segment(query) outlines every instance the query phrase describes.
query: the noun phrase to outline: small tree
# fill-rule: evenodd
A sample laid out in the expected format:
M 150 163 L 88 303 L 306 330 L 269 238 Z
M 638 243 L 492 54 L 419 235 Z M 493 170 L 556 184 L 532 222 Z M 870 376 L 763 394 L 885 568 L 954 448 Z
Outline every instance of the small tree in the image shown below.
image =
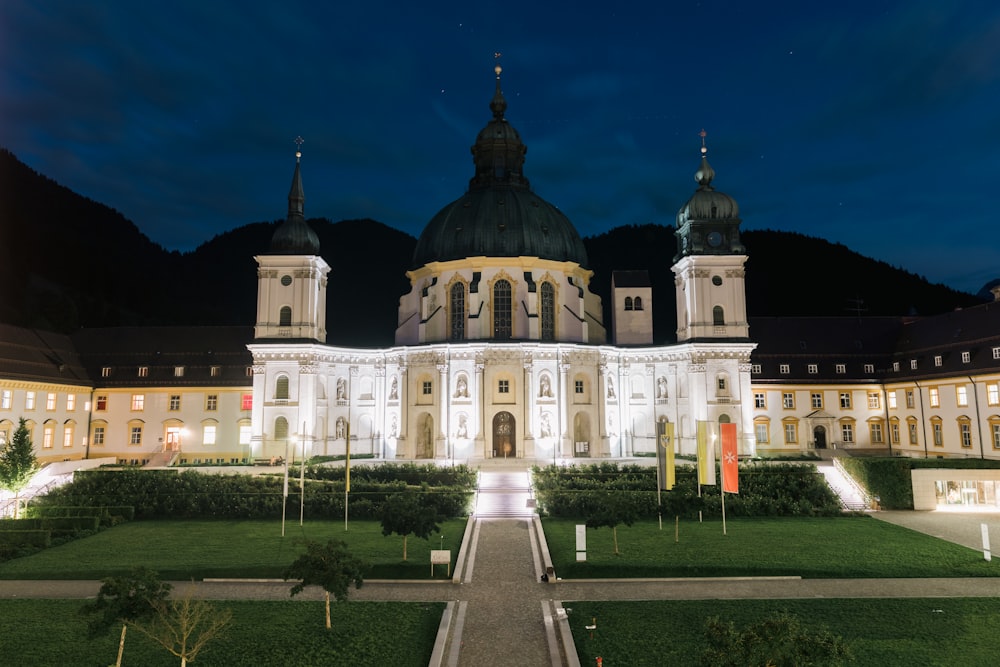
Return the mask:
M 706 667 L 795 667 L 806 665 L 817 667 L 838 667 L 854 662 L 852 653 L 844 640 L 825 629 L 807 630 L 802 628 L 798 618 L 786 613 L 776 613 L 739 631 L 732 622 L 723 623 L 716 616 L 706 620 L 706 637 L 710 646 L 702 653 L 701 666 Z
M 15 494 L 14 503 L 14 519 L 18 518 L 20 499 L 20 493 L 30 482 L 32 478 L 39 468 L 25 419 L 21 417 L 19 424 L 10 442 L 0 448 L 0 488 L 8 489 Z
M 407 538 L 411 534 L 421 539 L 428 539 L 433 532 L 440 532 L 439 517 L 435 508 L 425 504 L 418 495 L 410 493 L 397 493 L 388 497 L 383 505 L 381 522 L 383 535 L 388 536 L 394 533 L 403 536 L 403 560 L 407 561 Z
M 147 619 L 142 621 L 132 620 L 129 625 L 159 644 L 181 660 L 181 667 L 186 667 L 188 661 L 194 661 L 201 649 L 211 640 L 220 634 L 229 623 L 233 613 L 229 610 L 220 611 L 208 601 L 193 599 L 194 586 L 190 586 L 182 598 L 173 600 L 163 599 L 151 603 L 155 613 Z
M 96 599 L 80 608 L 81 613 L 92 616 L 88 624 L 88 635 L 92 638 L 104 635 L 112 626 L 122 623 L 122 629 L 116 666 L 121 664 L 127 624 L 134 621 L 139 621 L 150 618 L 156 613 L 155 604 L 165 602 L 172 586 L 160 580 L 156 572 L 145 568 L 135 568 L 129 575 L 104 579 Z
M 357 589 L 362 586 L 364 573 L 368 567 L 367 563 L 351 555 L 344 541 L 329 540 L 325 545 L 311 541 L 306 541 L 306 553 L 302 554 L 284 573 L 284 580 L 299 579 L 299 583 L 291 588 L 290 595 L 294 596 L 303 591 L 306 586 L 317 585 L 322 587 L 325 593 L 325 628 L 331 629 L 330 595 L 333 594 L 338 601 L 347 600 L 349 593 L 349 586 L 352 582 Z
M 631 526 L 637 519 L 639 515 L 639 510 L 627 491 L 609 492 L 600 504 L 591 510 L 586 521 L 586 527 L 591 528 L 610 527 L 613 533 L 614 555 L 620 555 L 617 537 L 617 526 L 621 524 Z

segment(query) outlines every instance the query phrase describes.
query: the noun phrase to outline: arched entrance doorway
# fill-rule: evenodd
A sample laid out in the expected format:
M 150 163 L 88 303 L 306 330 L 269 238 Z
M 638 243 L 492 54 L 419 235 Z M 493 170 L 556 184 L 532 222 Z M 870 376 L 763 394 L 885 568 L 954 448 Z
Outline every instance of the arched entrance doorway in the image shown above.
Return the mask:
M 813 435 L 815 449 L 826 449 L 826 430 L 824 426 L 819 425 L 814 428 Z
M 516 425 L 514 417 L 510 412 L 498 412 L 493 419 L 493 457 L 514 458 L 517 454 L 516 449 Z

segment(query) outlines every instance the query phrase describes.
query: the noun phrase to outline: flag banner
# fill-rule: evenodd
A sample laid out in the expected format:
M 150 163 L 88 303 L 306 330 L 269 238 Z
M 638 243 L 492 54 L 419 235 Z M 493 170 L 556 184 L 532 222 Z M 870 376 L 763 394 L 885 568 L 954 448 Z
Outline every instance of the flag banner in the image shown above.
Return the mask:
M 721 455 L 722 483 L 722 492 L 738 493 L 738 458 L 736 424 L 730 423 L 722 423 L 720 427 Z
M 698 483 L 704 485 L 716 485 L 716 479 L 714 446 L 709 437 L 709 422 L 697 421 L 697 448 L 698 460 L 697 464 L 698 476 Z
M 665 422 L 657 422 L 658 447 L 657 448 L 658 480 L 660 490 L 672 490 L 675 484 L 674 442 L 673 444 L 674 428 L 673 423 Z

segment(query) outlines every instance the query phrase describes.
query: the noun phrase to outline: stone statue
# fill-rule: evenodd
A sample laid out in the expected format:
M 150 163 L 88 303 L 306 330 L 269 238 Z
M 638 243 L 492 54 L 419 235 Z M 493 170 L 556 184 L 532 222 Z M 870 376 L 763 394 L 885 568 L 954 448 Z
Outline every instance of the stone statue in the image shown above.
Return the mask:
M 390 429 L 389 438 L 397 438 L 397 431 L 398 427 L 397 416 L 393 413 L 390 425 Z
M 467 420 L 467 416 L 464 414 L 460 414 L 459 417 L 458 425 L 456 433 L 456 437 L 461 438 L 468 438 Z
M 607 381 L 607 397 L 610 399 L 615 399 L 616 397 L 613 380 L 612 376 L 608 376 Z
M 459 375 L 456 384 L 456 390 L 454 394 L 454 398 L 468 398 L 469 396 L 467 382 L 465 375 Z
M 547 412 L 542 414 L 541 419 L 541 426 L 540 437 L 552 437 L 552 428 L 550 415 Z
M 389 400 L 398 400 L 398 384 L 397 379 L 394 375 L 391 382 L 389 396 Z
M 336 422 L 335 427 L 335 439 L 344 439 L 346 436 L 346 421 L 343 417 L 339 417 Z
M 665 377 L 661 376 L 657 378 L 657 391 L 656 398 L 667 398 L 667 382 Z
M 345 378 L 338 378 L 336 385 L 336 400 L 347 400 L 346 383 Z
M 550 382 L 548 374 L 541 374 L 539 382 L 539 397 L 546 398 L 552 398 L 553 394 L 552 394 Z

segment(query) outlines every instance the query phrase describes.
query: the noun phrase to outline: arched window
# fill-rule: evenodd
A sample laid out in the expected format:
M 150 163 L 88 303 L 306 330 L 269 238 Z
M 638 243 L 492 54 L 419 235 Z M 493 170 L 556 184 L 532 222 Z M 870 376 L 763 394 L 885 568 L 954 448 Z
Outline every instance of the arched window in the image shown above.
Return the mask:
M 725 326 L 724 310 L 721 306 L 714 306 L 713 309 L 713 326 Z
M 512 335 L 512 289 L 509 281 L 502 279 L 493 284 L 493 339 L 510 339 Z
M 643 310 L 643 306 L 641 297 L 636 296 L 634 300 L 634 310 L 639 311 Z
M 625 297 L 624 304 L 624 310 L 629 311 L 633 310 L 633 301 L 632 297 Z
M 541 305 L 540 309 L 541 325 L 541 340 L 546 341 L 555 341 L 555 290 L 552 284 L 546 281 L 541 284 Z
M 288 423 L 285 417 L 276 417 L 274 424 L 274 438 L 278 440 L 288 439 Z
M 283 327 L 287 327 L 291 326 L 292 311 L 290 306 L 283 306 L 279 312 L 279 326 Z
M 465 335 L 466 307 L 465 284 L 461 282 L 455 282 L 452 286 L 450 292 L 450 340 L 465 340 Z
M 276 379 L 274 399 L 289 399 L 289 381 L 288 376 L 282 375 Z

